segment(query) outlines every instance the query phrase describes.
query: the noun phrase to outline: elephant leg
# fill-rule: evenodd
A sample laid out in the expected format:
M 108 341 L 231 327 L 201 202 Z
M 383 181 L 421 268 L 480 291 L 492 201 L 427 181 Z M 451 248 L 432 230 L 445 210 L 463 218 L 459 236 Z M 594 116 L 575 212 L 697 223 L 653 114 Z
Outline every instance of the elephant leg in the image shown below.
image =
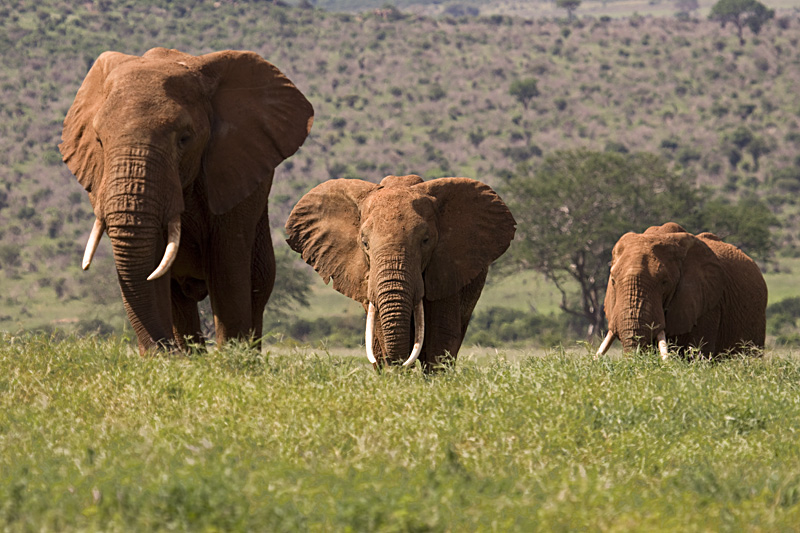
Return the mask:
M 229 339 L 237 338 L 247 340 L 255 333 L 253 312 L 256 305 L 253 290 L 263 287 L 253 287 L 255 254 L 257 237 L 269 239 L 268 223 L 265 219 L 267 215 L 267 195 L 270 184 L 265 184 L 260 191 L 253 194 L 232 210 L 215 218 L 212 233 L 211 244 L 206 255 L 207 267 L 207 284 L 215 320 L 216 338 L 219 346 Z M 265 302 L 267 300 L 261 296 L 256 300 Z
M 463 342 L 471 316 L 479 299 L 487 277 L 488 269 L 484 269 L 476 278 L 462 289 L 459 294 L 460 298 L 461 322 L 462 331 L 461 332 L 461 341 Z
M 439 369 L 446 365 L 454 364 L 467 330 L 468 324 L 483 288 L 488 270 L 484 270 L 471 282 L 455 295 L 443 299 L 425 302 L 425 314 L 426 320 L 425 341 L 420 358 L 423 362 L 423 368 L 427 371 Z
M 452 365 L 460 347 L 463 336 L 459 308 L 459 295 L 455 294 L 446 298 L 430 301 L 425 300 L 425 337 L 420 358 L 424 371 L 428 372 L 442 369 L 445 365 Z
M 203 280 L 189 280 L 181 283 L 174 279 L 170 282 L 172 286 L 172 311 L 174 335 L 181 349 L 188 352 L 190 343 L 204 348 L 205 340 L 201 326 L 197 303 L 208 295 Z
M 243 242 L 240 234 L 239 238 L 232 238 L 223 242 L 210 253 L 209 264 L 209 275 L 207 281 L 211 305 L 214 315 L 217 344 L 220 346 L 230 339 L 249 339 L 252 328 L 251 251 L 252 247 L 251 243 Z
M 251 334 L 252 321 L 250 265 L 248 260 L 244 268 L 230 265 L 226 266 L 218 264 L 211 270 L 217 272 L 209 281 L 209 293 L 214 316 L 217 344 L 221 346 L 225 341 L 236 338 L 243 339 L 248 339 Z
M 264 310 L 271 295 L 274 285 L 276 272 L 274 251 L 269 226 L 269 218 L 266 210 L 257 227 L 256 231 L 251 274 L 252 295 L 251 300 L 252 330 L 259 348 L 263 332 L 263 318 Z
M 677 344 L 684 348 L 699 348 L 702 353 L 706 356 L 716 356 L 719 352 L 724 351 L 727 347 L 718 346 L 718 336 L 720 324 L 720 309 L 718 307 L 699 317 L 695 326 L 692 331 L 677 338 Z

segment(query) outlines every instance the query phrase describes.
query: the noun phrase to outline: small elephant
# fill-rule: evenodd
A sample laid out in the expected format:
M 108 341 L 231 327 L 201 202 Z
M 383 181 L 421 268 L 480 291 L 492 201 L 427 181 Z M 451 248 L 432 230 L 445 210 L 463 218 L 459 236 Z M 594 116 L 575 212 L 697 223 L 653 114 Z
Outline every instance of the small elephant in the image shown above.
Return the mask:
M 314 187 L 295 206 L 286 224 L 289 245 L 328 282 L 332 277 L 334 289 L 362 304 L 367 312 L 366 343 L 367 356 L 375 367 L 397 362 L 409 367 L 418 357 L 426 371 L 454 362 L 465 334 L 469 320 L 485 283 L 489 265 L 507 249 L 515 233 L 516 222 L 505 204 L 489 186 L 469 178 L 441 178 L 425 182 L 418 176 L 386 176 L 379 185 L 358 179 L 331 180 Z
M 88 193 L 96 216 L 82 265 L 87 270 L 104 230 L 110 238 L 126 313 L 137 335 L 140 352 L 161 346 L 186 348 L 186 338 L 203 341 L 197 303 L 210 294 L 218 343 L 234 337 L 261 336 L 263 311 L 274 284 L 275 262 L 268 224 L 267 201 L 275 166 L 294 153 L 305 140 L 313 121 L 313 107 L 299 90 L 273 65 L 253 52 L 223 51 L 197 56 L 156 47 L 140 57 L 105 51 L 90 69 L 64 121 L 61 150 L 65 163 Z
M 676 223 L 670 222 L 661 226 L 648 228 L 643 234 L 629 233 L 622 236 L 613 249 L 611 270 L 605 300 L 605 311 L 610 330 L 595 356 L 604 355 L 616 337 L 620 339 L 626 351 L 657 342 L 662 359 L 668 358 L 668 341 L 681 350 L 692 347 L 711 357 L 747 346 L 763 348 L 765 339 L 767 287 L 761 271 L 754 261 L 735 246 L 725 243 L 712 233 L 702 233 L 694 237 Z

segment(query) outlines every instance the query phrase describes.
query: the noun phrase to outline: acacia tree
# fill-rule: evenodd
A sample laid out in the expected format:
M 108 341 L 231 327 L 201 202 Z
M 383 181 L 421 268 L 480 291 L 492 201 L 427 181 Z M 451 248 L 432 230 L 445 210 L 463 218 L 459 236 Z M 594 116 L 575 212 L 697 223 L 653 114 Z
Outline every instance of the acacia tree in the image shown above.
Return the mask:
M 755 260 L 764 263 L 770 261 L 776 247 L 775 241 L 770 228 L 780 226 L 780 222 L 772 212 L 767 204 L 753 193 L 749 193 L 741 196 L 735 204 L 722 197 L 709 198 L 703 205 L 703 224 L 725 241 L 738 247 Z
M 581 5 L 581 0 L 556 0 L 556 7 L 566 9 L 568 13 L 568 17 L 569 21 L 572 21 L 574 17 L 574 11 Z
M 510 251 L 512 264 L 520 268 L 537 270 L 556 285 L 562 296 L 560 307 L 564 312 L 586 318 L 589 337 L 599 332 L 604 322 L 603 301 L 612 249 L 617 240 L 628 231 L 640 232 L 652 225 L 658 225 L 671 220 L 680 223 L 689 229 L 697 226 L 697 192 L 686 175 L 669 169 L 665 161 L 656 155 L 647 153 L 629 154 L 576 150 L 557 152 L 547 157 L 538 168 L 523 164 L 501 189 L 518 223 L 516 242 Z M 569 281 L 578 282 L 578 297 Z
M 277 276 L 270 298 L 268 312 L 280 312 L 288 307 L 310 307 L 309 299 L 311 294 L 312 279 L 309 275 L 307 266 L 301 262 L 299 257 L 290 250 L 288 246 L 276 246 L 274 251 L 275 255 Z
M 520 80 L 516 80 L 510 85 L 509 94 L 517 99 L 523 106 L 527 110 L 530 101 L 535 97 L 539 96 L 539 92 L 536 78 L 528 78 Z
M 709 18 L 720 22 L 723 29 L 729 21 L 736 27 L 740 45 L 744 45 L 743 30 L 745 26 L 750 28 L 754 34 L 758 34 L 763 24 L 774 17 L 775 12 L 757 0 L 720 0 L 712 7 Z

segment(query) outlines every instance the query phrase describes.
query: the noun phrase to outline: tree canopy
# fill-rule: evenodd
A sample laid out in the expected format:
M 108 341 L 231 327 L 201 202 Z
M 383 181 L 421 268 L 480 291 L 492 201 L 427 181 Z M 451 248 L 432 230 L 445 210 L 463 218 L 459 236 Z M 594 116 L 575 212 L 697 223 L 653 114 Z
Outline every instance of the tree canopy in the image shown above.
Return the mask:
M 527 109 L 530 101 L 535 97 L 539 96 L 540 93 L 538 89 L 537 80 L 534 78 L 524 78 L 526 79 L 516 80 L 510 85 L 509 94 L 514 97 Z
M 735 204 L 720 197 L 715 197 L 704 203 L 702 210 L 702 222 L 704 226 L 722 238 L 728 243 L 737 246 L 754 259 L 758 261 L 765 262 L 770 259 L 775 250 L 776 246 L 769 227 L 779 226 L 779 222 L 764 201 L 753 194 L 744 194 Z
M 275 249 L 276 270 L 282 274 L 277 276 L 269 302 L 270 312 L 281 314 L 286 314 L 286 309 L 292 307 L 310 307 L 309 299 L 311 292 L 311 280 L 306 267 L 300 263 L 299 257 L 292 252 L 286 247 L 279 247 Z
M 732 23 L 737 29 L 740 45 L 744 45 L 743 30 L 745 26 L 750 28 L 754 34 L 758 34 L 764 23 L 774 17 L 775 11 L 769 8 L 757 0 L 719 0 L 712 8 L 709 17 L 710 19 L 719 21 L 724 28 L 727 23 Z
M 566 9 L 568 13 L 569 20 L 573 20 L 574 12 L 580 5 L 582 0 L 556 0 L 556 7 Z

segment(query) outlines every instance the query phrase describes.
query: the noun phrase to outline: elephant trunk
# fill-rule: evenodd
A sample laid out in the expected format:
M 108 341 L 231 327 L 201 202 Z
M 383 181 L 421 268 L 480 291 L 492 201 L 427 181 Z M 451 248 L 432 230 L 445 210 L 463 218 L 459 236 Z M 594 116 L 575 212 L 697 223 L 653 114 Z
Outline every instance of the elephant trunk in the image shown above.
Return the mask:
M 652 345 L 657 338 L 659 333 L 663 332 L 663 320 L 659 320 L 648 316 L 633 316 L 631 317 L 626 317 L 619 331 L 618 335 L 625 351 L 630 351 Z
M 110 152 L 107 160 L 104 192 L 97 219 L 110 237 L 124 303 L 128 317 L 138 337 L 141 351 L 171 343 L 173 338 L 171 312 L 169 276 L 164 276 L 175 259 L 180 236 L 180 213 L 183 209 L 183 200 L 176 167 L 165 154 L 160 154 L 156 148 L 127 148 Z
M 665 325 L 664 309 L 661 295 L 656 289 L 655 284 L 639 278 L 635 278 L 618 284 L 618 304 L 621 308 L 615 311 L 615 316 L 611 328 L 621 342 L 625 351 L 630 351 L 652 345 L 658 338 L 660 333 L 664 331 Z
M 159 226 L 154 224 L 147 226 L 138 224 L 130 225 L 117 223 L 114 216 L 109 216 L 107 229 L 111 242 L 120 286 L 127 315 L 135 331 L 142 351 L 168 344 L 172 338 L 172 329 L 169 278 L 163 277 L 150 282 L 146 279 L 154 269 L 165 246 L 163 232 Z
M 409 282 L 407 273 L 401 268 L 385 268 L 377 272 L 375 279 L 378 280 L 375 286 L 375 303 L 378 324 L 381 329 L 383 342 L 384 355 L 387 361 L 403 362 L 404 366 L 410 366 L 420 353 L 424 334 L 424 318 L 422 306 L 421 290 L 413 290 L 413 284 Z M 412 334 L 412 319 L 415 324 L 413 337 Z
M 421 299 L 414 309 L 413 317 L 415 326 L 414 343 L 411 353 L 401 366 L 406 367 L 411 366 L 417 359 L 421 352 L 425 331 L 424 305 Z M 374 304 L 370 302 L 368 308 L 368 312 L 366 324 L 366 331 L 365 340 L 367 356 L 370 363 L 374 365 L 377 363 L 373 348 L 375 316 L 376 312 Z
M 411 326 L 412 304 L 410 298 L 406 295 L 391 291 L 392 293 L 378 296 L 377 311 L 379 323 L 383 336 L 386 358 L 390 361 L 404 361 L 411 349 Z

